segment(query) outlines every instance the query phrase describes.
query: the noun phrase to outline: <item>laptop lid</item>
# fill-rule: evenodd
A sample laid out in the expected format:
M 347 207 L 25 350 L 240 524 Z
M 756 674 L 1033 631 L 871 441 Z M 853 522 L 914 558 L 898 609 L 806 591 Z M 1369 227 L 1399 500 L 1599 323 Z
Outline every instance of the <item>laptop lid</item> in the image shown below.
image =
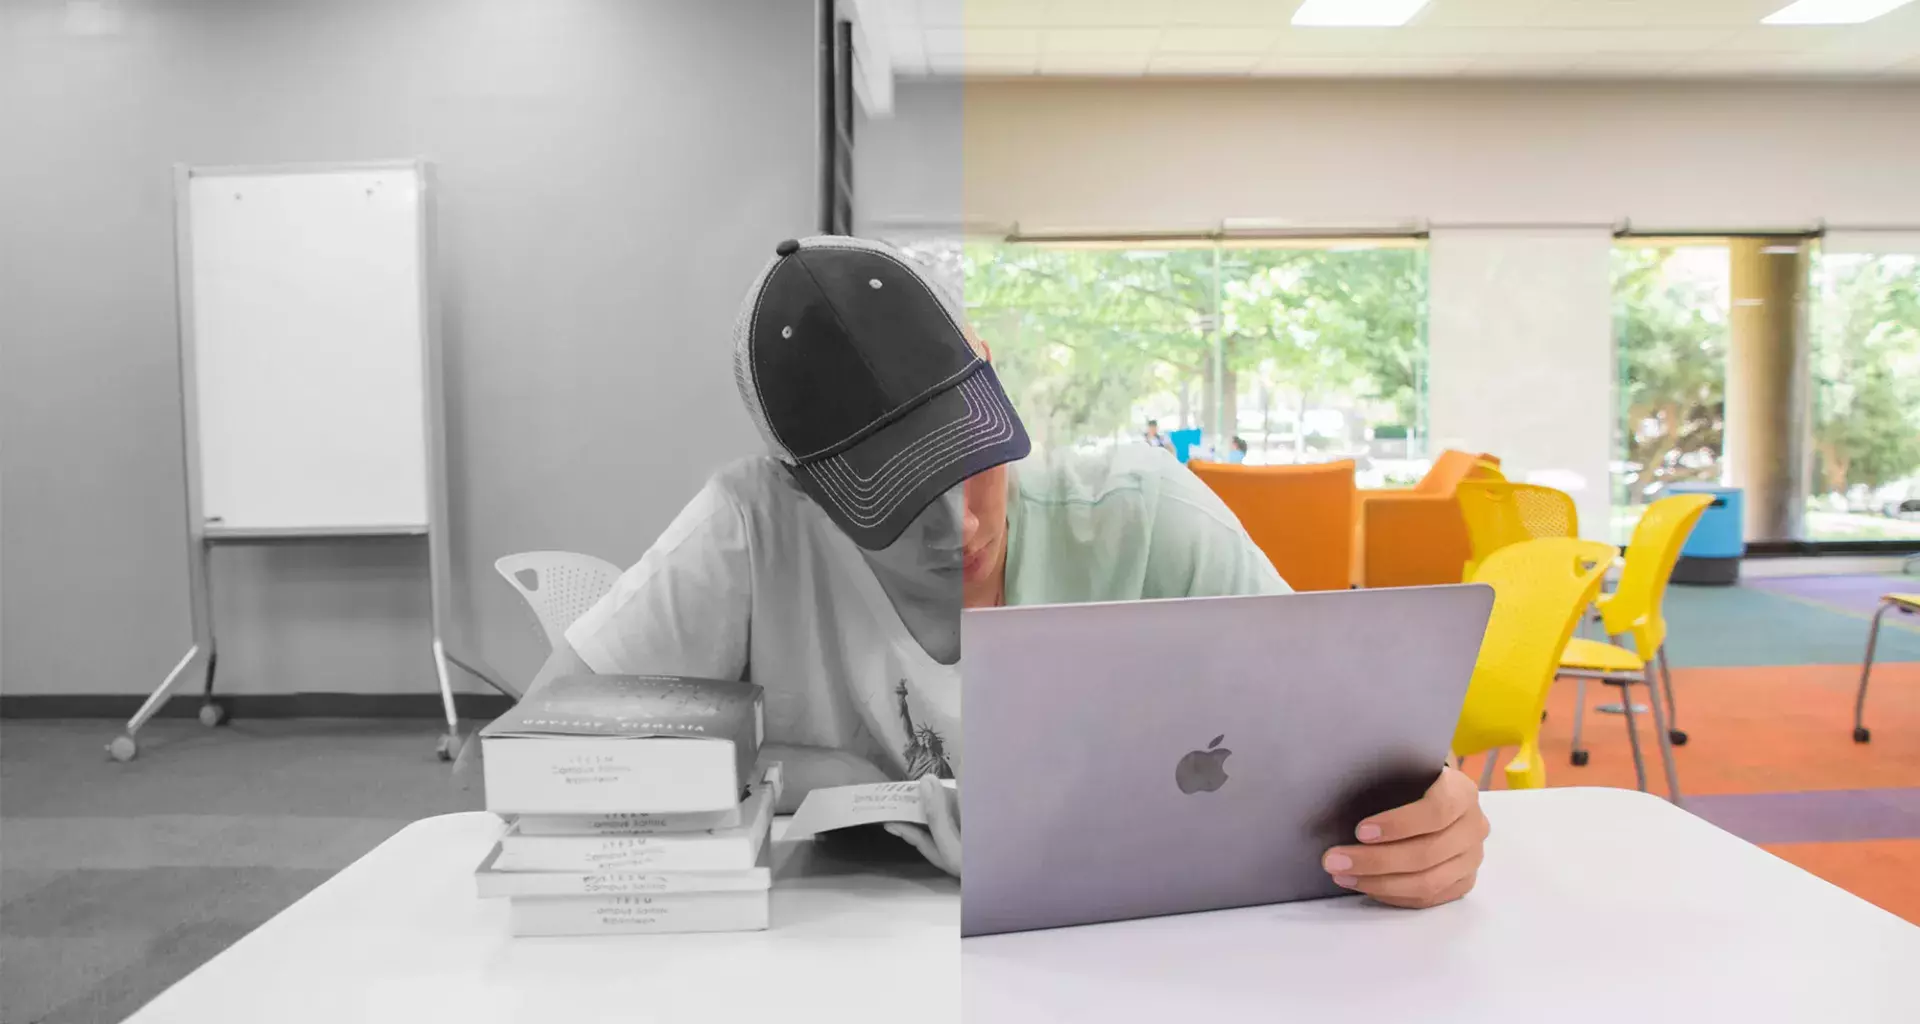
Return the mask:
M 1418 798 L 1437 776 L 1446 756 L 1492 605 L 1493 591 L 1483 584 L 972 610 L 963 613 L 964 707 L 969 759 L 960 789 L 966 854 L 961 934 L 978 935 L 1342 895 L 1318 863 L 1328 847 L 1350 841 L 1359 819 Z

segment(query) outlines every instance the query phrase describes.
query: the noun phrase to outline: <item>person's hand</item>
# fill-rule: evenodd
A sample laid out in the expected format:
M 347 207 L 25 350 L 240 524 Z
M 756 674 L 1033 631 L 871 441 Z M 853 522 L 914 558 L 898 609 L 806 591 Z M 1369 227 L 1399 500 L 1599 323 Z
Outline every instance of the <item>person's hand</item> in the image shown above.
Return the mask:
M 902 822 L 889 822 L 883 826 L 886 831 L 913 846 L 926 860 L 955 877 L 961 877 L 961 827 L 958 790 L 944 785 L 935 775 L 921 777 L 919 784 L 919 795 L 928 824 L 923 826 Z
M 1338 884 L 1396 907 L 1426 908 L 1457 900 L 1473 889 L 1490 826 L 1478 803 L 1478 788 L 1471 778 L 1450 766 L 1419 800 L 1363 820 L 1355 830 L 1359 845 L 1334 847 L 1323 857 L 1323 866 Z

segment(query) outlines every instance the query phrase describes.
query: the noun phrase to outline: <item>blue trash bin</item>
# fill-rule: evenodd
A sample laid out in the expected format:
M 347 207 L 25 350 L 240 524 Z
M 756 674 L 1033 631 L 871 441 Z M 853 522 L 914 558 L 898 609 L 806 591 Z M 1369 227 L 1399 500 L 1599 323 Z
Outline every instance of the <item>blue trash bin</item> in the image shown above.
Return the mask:
M 1200 444 L 1202 435 L 1201 429 L 1197 428 L 1170 431 L 1167 435 L 1178 461 L 1185 464 L 1189 459 L 1192 450 Z
M 1732 585 L 1738 582 L 1740 565 L 1745 549 L 1744 538 L 1743 493 L 1741 489 L 1696 483 L 1678 483 L 1665 488 L 1668 493 L 1697 493 L 1713 495 L 1714 501 L 1703 512 L 1685 543 L 1671 578 L 1674 583 L 1700 585 Z

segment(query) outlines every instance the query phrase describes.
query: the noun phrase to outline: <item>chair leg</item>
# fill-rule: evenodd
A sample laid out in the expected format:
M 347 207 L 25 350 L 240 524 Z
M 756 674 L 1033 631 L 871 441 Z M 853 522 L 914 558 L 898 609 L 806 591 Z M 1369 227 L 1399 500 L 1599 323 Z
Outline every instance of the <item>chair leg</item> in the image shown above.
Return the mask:
M 1660 686 L 1650 666 L 1643 669 L 1643 676 L 1649 689 L 1649 704 L 1656 727 L 1656 738 L 1663 762 L 1663 766 L 1669 791 L 1669 800 L 1678 806 L 1682 800 L 1668 727 L 1669 723 L 1663 712 L 1662 694 L 1658 691 Z
M 1638 739 L 1631 684 L 1624 684 L 1622 688 L 1622 702 L 1625 722 L 1635 769 L 1638 789 L 1644 793 L 1647 789 L 1647 780 L 1641 747 Z
M 1867 646 L 1863 664 L 1861 679 L 1856 698 L 1855 724 L 1853 734 L 1853 738 L 1856 743 L 1864 743 L 1870 741 L 1870 732 L 1864 725 L 1864 704 L 1879 633 L 1883 617 L 1893 605 L 1889 602 L 1882 601 L 1871 622 Z
M 1570 761 L 1575 766 L 1585 766 L 1589 760 L 1589 752 L 1582 747 L 1581 742 L 1583 717 L 1586 705 L 1586 677 L 1576 677 L 1576 702 L 1574 712 Z
M 1484 791 L 1491 789 L 1497 762 L 1500 754 L 1500 748 L 1494 748 L 1487 751 L 1485 764 L 1479 782 L 1479 788 Z
M 1678 728 L 1674 692 L 1668 658 L 1663 644 L 1658 648 L 1656 655 L 1666 704 L 1668 729 L 1664 731 L 1673 745 L 1685 745 L 1688 741 L 1688 734 Z

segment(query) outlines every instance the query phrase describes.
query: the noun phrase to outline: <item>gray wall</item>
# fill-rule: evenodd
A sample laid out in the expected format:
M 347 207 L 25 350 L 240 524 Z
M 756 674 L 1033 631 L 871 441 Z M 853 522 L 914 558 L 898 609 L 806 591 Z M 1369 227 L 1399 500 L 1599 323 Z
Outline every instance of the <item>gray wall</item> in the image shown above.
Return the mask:
M 895 82 L 893 109 L 888 117 L 860 120 L 855 140 L 854 165 L 856 231 L 867 236 L 898 238 L 920 234 L 951 234 L 963 223 L 963 139 L 965 87 L 956 80 L 905 80 Z
M 104 6 L 0 0 L 0 323 L 0 684 L 8 694 L 146 692 L 189 643 L 170 165 L 428 157 L 438 168 L 457 628 L 452 646 L 523 682 L 537 667 L 545 646 L 490 563 L 504 553 L 549 547 L 585 551 L 625 564 L 636 558 L 718 462 L 758 448 L 731 384 L 729 330 L 742 291 L 780 238 L 805 233 L 816 218 L 813 4 L 791 0 L 258 0 L 250 2 L 108 1 Z M 223 686 L 230 692 L 429 690 L 424 545 L 414 540 L 218 549 L 213 570 Z
M 1424 219 L 1436 224 L 1607 224 L 1630 217 L 1636 230 L 1776 230 L 1808 227 L 1818 220 L 1846 227 L 1920 225 L 1920 83 L 1908 81 L 1359 81 L 1167 76 L 1108 80 L 1041 78 L 900 82 L 895 90 L 896 118 L 874 122 L 859 141 L 874 157 L 858 166 L 862 216 L 875 224 L 918 215 L 954 189 L 940 183 L 959 168 L 967 220 L 1029 231 L 1207 231 L 1227 218 L 1278 218 L 1309 226 L 1349 227 Z

